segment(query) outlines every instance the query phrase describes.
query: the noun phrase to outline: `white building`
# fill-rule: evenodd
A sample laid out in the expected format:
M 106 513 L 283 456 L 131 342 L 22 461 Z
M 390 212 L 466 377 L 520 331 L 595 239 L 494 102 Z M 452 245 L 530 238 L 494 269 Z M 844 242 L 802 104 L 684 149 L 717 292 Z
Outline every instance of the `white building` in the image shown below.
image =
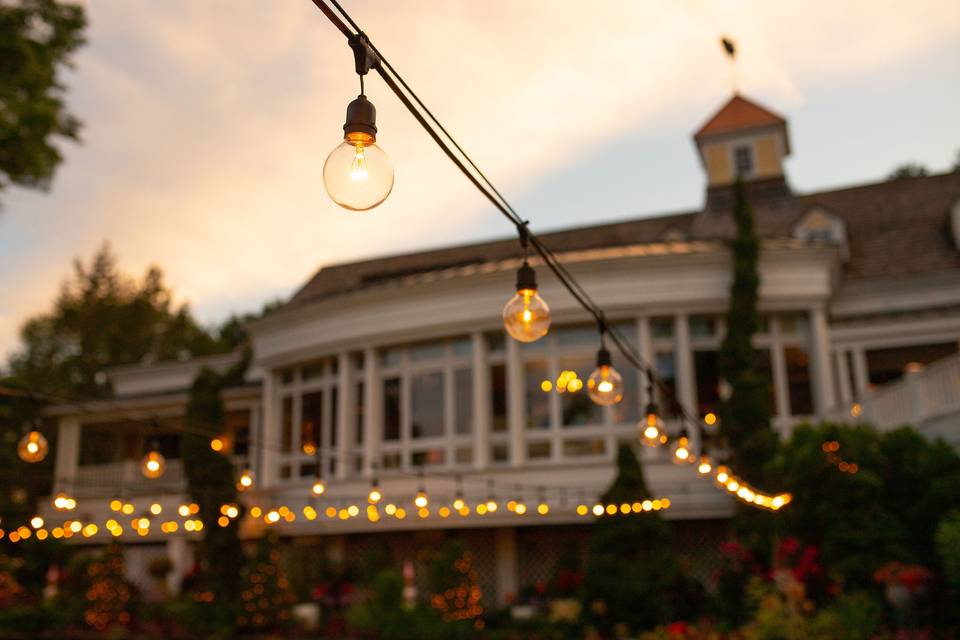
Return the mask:
M 614 361 L 628 384 L 623 402 L 611 408 L 597 407 L 582 393 L 543 392 L 541 384 L 568 369 L 589 376 L 598 346 L 595 328 L 569 295 L 540 268 L 541 294 L 552 305 L 553 327 L 546 338 L 526 346 L 505 338 L 499 311 L 512 292 L 520 246 L 512 239 L 342 264 L 320 269 L 283 308 L 251 326 L 255 357 L 247 385 L 225 393 L 228 415 L 224 431 L 239 468 L 249 466 L 256 482 L 243 501 L 265 509 L 286 504 L 298 517 L 267 526 L 262 518 L 244 520 L 243 535 L 254 536 L 272 525 L 282 537 L 320 536 L 329 551 L 344 554 L 371 544 L 407 545 L 438 540 L 452 528 L 492 550 L 484 578 L 500 600 L 549 570 L 546 548 L 579 541 L 589 520 L 574 513 L 579 502 L 590 504 L 612 479 L 616 445 L 637 440 L 636 424 L 646 400 L 645 382 L 624 363 Z M 746 176 L 763 249 L 760 263 L 763 327 L 755 342 L 769 382 L 776 427 L 785 435 L 798 421 L 860 414 L 886 427 L 908 422 L 960 444 L 960 359 L 960 173 L 899 180 L 810 194 L 792 194 L 783 169 L 790 146 L 786 120 L 736 95 L 693 136 L 707 176 L 706 205 L 697 211 L 547 233 L 543 238 L 675 391 L 676 400 L 700 416 L 718 404 L 717 358 L 731 279 L 731 258 L 725 240 L 733 231 L 729 210 L 735 173 Z M 133 503 L 140 515 L 156 501 L 172 519 L 186 497 L 175 425 L 182 419 L 189 385 L 201 366 L 228 367 L 237 355 L 182 362 L 127 366 L 111 371 L 115 399 L 51 409 L 59 421 L 55 488 L 76 496 L 80 507 L 68 517 L 100 522 L 116 516 L 107 505 L 114 496 Z M 664 450 L 641 450 L 653 494 L 670 498 L 669 519 L 719 520 L 732 512 L 731 500 L 688 466 L 671 465 Z M 550 514 L 520 516 L 501 508 L 496 514 L 440 517 L 435 508 L 454 499 L 459 475 L 468 504 L 486 500 L 491 480 L 497 499 L 550 503 Z M 190 564 L 190 532 L 163 533 L 155 525 L 147 535 L 123 534 L 142 559 L 167 547 L 181 572 Z M 162 479 L 147 480 L 138 472 L 152 418 L 169 428 L 159 442 L 169 464 Z M 363 511 L 375 475 L 388 502 L 407 506 L 408 518 L 385 517 L 370 523 Z M 315 503 L 322 516 L 311 521 L 301 515 L 320 464 L 328 489 Z M 422 520 L 410 505 L 421 467 L 434 511 Z M 360 518 L 326 517 L 323 508 L 360 504 Z M 46 506 L 48 521 L 66 517 Z

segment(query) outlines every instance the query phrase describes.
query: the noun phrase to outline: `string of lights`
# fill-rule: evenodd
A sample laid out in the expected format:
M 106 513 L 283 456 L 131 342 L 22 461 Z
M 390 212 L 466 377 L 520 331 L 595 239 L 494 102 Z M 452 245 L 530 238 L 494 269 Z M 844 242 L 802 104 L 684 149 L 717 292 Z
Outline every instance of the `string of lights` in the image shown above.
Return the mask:
M 505 330 L 519 342 L 534 342 L 548 333 L 550 324 L 549 305 L 539 296 L 535 274 L 528 256 L 530 246 L 575 300 L 596 321 L 600 342 L 597 358 L 597 367 L 587 380 L 589 396 L 599 405 L 612 405 L 622 400 L 622 378 L 614 368 L 605 342 L 608 337 L 627 361 L 646 376 L 652 388 L 670 391 L 652 366 L 645 362 L 633 345 L 615 326 L 608 325 L 605 313 L 545 243 L 529 229 L 529 224 L 516 211 L 361 29 L 336 0 L 311 0 L 345 36 L 354 53 L 355 69 L 361 78 L 374 69 L 427 133 L 463 174 L 517 230 L 524 259 L 517 273 L 516 294 L 507 302 L 503 312 Z M 365 145 L 375 143 L 375 110 L 371 104 L 361 112 L 356 107 L 357 101 L 370 102 L 361 94 L 348 108 L 344 142 L 328 157 L 324 167 L 325 187 L 334 201 L 348 209 L 358 210 L 343 203 L 363 201 L 369 204 L 359 210 L 374 208 L 386 198 L 393 184 L 393 171 L 388 162 L 379 166 L 383 175 L 372 175 L 363 162 Z M 763 507 L 787 504 L 788 495 L 771 496 L 755 490 L 725 471 L 727 489 L 746 503 Z M 684 462 L 694 462 L 694 456 L 689 449 L 689 438 L 685 425 L 675 437 L 674 455 Z M 646 431 L 652 422 L 658 422 L 656 406 L 651 392 L 646 419 L 639 426 Z M 680 403 L 676 403 L 680 419 L 700 430 L 700 423 Z M 699 440 L 699 469 L 712 469 L 702 436 Z M 353 148 L 349 167 L 341 161 L 343 145 Z M 353 133 L 361 127 L 370 134 L 370 138 L 358 142 Z M 661 430 L 656 442 L 665 444 L 672 438 Z M 329 175 L 350 175 L 350 180 L 326 180 Z M 388 181 L 390 189 L 382 189 Z

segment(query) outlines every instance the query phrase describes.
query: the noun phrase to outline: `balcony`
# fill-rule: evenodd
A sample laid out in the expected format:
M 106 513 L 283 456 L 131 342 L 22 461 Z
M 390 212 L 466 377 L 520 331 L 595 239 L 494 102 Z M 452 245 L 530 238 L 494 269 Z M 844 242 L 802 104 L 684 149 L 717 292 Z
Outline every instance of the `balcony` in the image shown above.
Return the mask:
M 83 465 L 78 467 L 74 487 L 64 487 L 79 499 L 95 497 L 128 496 L 153 496 L 162 494 L 181 493 L 186 492 L 186 481 L 182 461 L 167 459 L 164 473 L 160 478 L 148 479 L 142 475 L 139 460 L 125 460 L 121 462 L 95 465 Z

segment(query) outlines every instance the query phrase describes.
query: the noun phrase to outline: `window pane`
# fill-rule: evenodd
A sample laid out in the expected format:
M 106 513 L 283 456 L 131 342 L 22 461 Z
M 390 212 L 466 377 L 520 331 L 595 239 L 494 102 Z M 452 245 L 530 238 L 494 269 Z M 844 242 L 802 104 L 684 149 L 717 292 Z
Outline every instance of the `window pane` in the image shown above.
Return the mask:
M 382 457 L 382 469 L 396 469 L 401 467 L 402 458 L 400 452 L 392 452 L 390 453 L 384 453 Z
M 282 443 L 282 451 L 291 453 L 293 444 L 293 400 L 291 396 L 287 396 L 283 398 L 282 407 L 282 419 L 281 423 Z
M 181 454 L 181 437 L 179 433 L 162 433 L 157 435 L 151 434 L 148 436 L 146 442 L 148 446 L 151 442 L 155 441 L 160 453 L 168 460 L 179 459 Z M 144 454 L 147 452 L 145 448 Z
M 697 411 L 701 416 L 710 411 L 715 411 L 720 401 L 719 386 L 718 355 L 717 351 L 709 350 L 694 351 L 693 356 L 696 381 L 697 403 Z
M 569 326 L 560 328 L 554 331 L 557 341 L 560 346 L 595 346 L 598 342 L 598 334 L 596 326 L 592 325 L 579 325 L 577 326 Z
M 394 367 L 399 365 L 401 361 L 401 350 L 398 348 L 385 349 L 381 354 L 381 362 L 383 367 Z
M 337 434 L 338 430 L 337 426 L 338 418 L 338 390 L 336 386 L 331 386 L 330 391 L 331 406 L 329 424 L 328 428 L 330 433 L 329 440 L 330 446 L 335 446 L 337 443 Z M 321 438 L 320 442 L 323 446 L 328 441 L 326 439 Z
M 300 445 L 305 454 L 314 454 L 322 444 L 323 440 L 321 436 L 323 408 L 323 391 L 318 391 L 302 395 L 302 416 L 300 434 Z
M 487 348 L 490 354 L 499 354 L 505 352 L 505 337 L 502 331 L 496 332 L 489 332 L 484 335 L 487 342 Z
M 231 454 L 240 456 L 247 455 L 249 448 L 249 434 L 251 414 L 251 409 L 241 409 L 225 412 L 223 431 L 227 438 L 228 450 Z
M 383 439 L 387 441 L 398 440 L 400 436 L 400 380 L 397 378 L 389 378 L 384 380 L 383 398 L 384 404 L 384 416 Z
M 505 365 L 501 364 L 497 364 L 490 367 L 491 383 L 492 426 L 493 432 L 503 432 L 507 430 L 507 405 L 506 382 Z
M 440 448 L 423 451 L 416 451 L 412 453 L 412 464 L 414 467 L 437 466 L 444 464 L 445 454 L 444 450 Z
M 547 441 L 543 442 L 532 442 L 527 444 L 527 458 L 531 460 L 548 459 L 551 457 L 551 442 Z
M 784 354 L 786 363 L 791 413 L 793 415 L 812 415 L 813 407 L 809 371 L 809 357 L 806 349 L 799 347 L 785 347 Z
M 437 437 L 444 435 L 444 408 L 443 375 L 440 371 L 431 373 L 414 375 L 411 379 L 411 421 L 412 429 L 411 434 L 413 438 Z
M 601 438 L 593 438 L 595 439 L 573 440 L 567 440 L 563 442 L 563 457 L 576 457 L 602 455 L 605 453 L 605 441 Z
M 772 413 L 775 411 L 776 404 L 775 395 L 775 386 L 773 380 L 772 358 L 770 349 L 758 349 L 755 351 L 756 359 L 756 366 L 758 373 L 763 379 L 767 381 L 767 401 L 768 403 L 767 410 Z
M 535 360 L 526 363 L 525 368 L 526 409 L 527 415 L 526 425 L 528 429 L 539 429 L 549 427 L 550 420 L 549 411 L 549 394 L 541 390 L 541 383 L 549 378 L 546 361 Z
M 505 443 L 496 443 L 491 445 L 491 460 L 495 463 L 505 463 L 509 461 L 509 446 Z
M 689 331 L 692 338 L 698 338 L 711 337 L 716 334 L 716 318 L 712 316 L 700 315 L 693 315 L 688 318 L 689 327 Z
M 464 447 L 457 447 L 454 452 L 455 461 L 458 465 L 473 464 L 473 448 L 469 446 Z
M 472 354 L 472 339 L 468 336 L 461 336 L 452 340 L 451 345 L 453 355 L 458 358 L 470 357 Z
M 784 314 L 779 317 L 780 332 L 784 335 L 806 335 L 808 331 L 809 321 L 807 314 L 796 313 L 791 314 Z
M 673 337 L 674 333 L 674 321 L 673 317 L 665 316 L 663 317 L 655 317 L 650 319 L 650 328 L 651 334 L 654 339 L 668 339 Z
M 623 399 L 618 403 L 612 406 L 612 417 L 614 424 L 631 424 L 636 422 L 640 419 L 639 394 L 639 371 L 620 357 L 614 355 L 614 366 L 624 379 Z
M 108 423 L 106 424 L 86 424 L 81 427 L 80 447 L 81 449 L 79 465 L 92 465 L 107 464 L 113 462 L 119 462 L 122 458 L 118 442 L 118 429 L 122 427 L 120 423 Z
M 416 362 L 442 359 L 445 354 L 444 342 L 434 341 L 432 342 L 427 342 L 414 345 L 409 348 L 409 355 L 411 360 Z
M 322 377 L 323 373 L 323 362 L 317 362 L 303 367 L 301 374 L 303 380 L 309 380 Z
M 455 406 L 456 410 L 454 430 L 456 434 L 464 434 L 471 433 L 473 429 L 473 415 L 472 388 L 473 382 L 471 369 L 458 369 L 454 373 Z
M 566 391 L 560 395 L 562 411 L 562 425 L 567 426 L 574 426 L 597 425 L 603 423 L 603 408 L 592 401 L 586 390 L 586 381 L 595 366 L 595 360 L 589 356 L 581 356 L 579 357 L 564 357 L 559 359 L 558 363 L 561 371 L 574 371 L 580 379 L 584 381 L 583 388 L 575 392 Z M 537 390 L 546 399 L 550 395 Z
M 365 419 L 364 408 L 365 404 L 364 399 L 364 384 L 359 382 L 356 386 L 356 395 L 355 399 L 356 405 L 356 415 L 357 421 L 355 427 L 355 440 L 357 444 L 363 443 L 364 439 Z
M 659 381 L 656 391 L 658 408 L 662 416 L 672 417 L 676 416 L 677 397 L 675 361 L 674 352 L 658 352 L 655 356 L 655 368 Z

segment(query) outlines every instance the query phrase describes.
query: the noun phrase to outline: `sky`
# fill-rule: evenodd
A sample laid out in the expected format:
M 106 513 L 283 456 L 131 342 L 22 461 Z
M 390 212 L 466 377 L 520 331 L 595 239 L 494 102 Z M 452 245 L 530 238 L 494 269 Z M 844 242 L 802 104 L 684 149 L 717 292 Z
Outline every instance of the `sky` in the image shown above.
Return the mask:
M 704 178 L 690 135 L 729 97 L 733 87 L 788 118 L 793 154 L 786 164 L 790 185 L 800 193 L 878 180 L 904 161 L 922 162 L 936 172 L 948 169 L 960 149 L 960 6 L 956 0 L 871 1 L 801 0 L 594 0 L 381 1 L 343 0 L 343 4 L 390 61 L 536 231 L 693 209 L 703 204 Z M 17 349 L 19 328 L 26 318 L 49 308 L 75 257 L 88 260 L 101 244 L 110 242 L 124 271 L 141 276 L 151 264 L 161 266 L 172 289 L 207 324 L 291 294 L 324 264 L 507 236 L 512 230 L 444 157 L 378 78 L 369 76 L 366 93 L 378 108 L 379 142 L 397 169 L 394 190 L 383 205 L 367 213 L 348 213 L 329 201 L 322 183 L 323 160 L 341 140 L 344 109 L 359 89 L 347 43 L 309 0 L 86 0 L 90 39 L 67 76 L 69 107 L 84 123 L 81 144 L 62 143 L 65 158 L 48 193 L 11 188 L 0 196 L 0 357 Z M 735 73 L 718 44 L 723 33 L 738 41 Z

